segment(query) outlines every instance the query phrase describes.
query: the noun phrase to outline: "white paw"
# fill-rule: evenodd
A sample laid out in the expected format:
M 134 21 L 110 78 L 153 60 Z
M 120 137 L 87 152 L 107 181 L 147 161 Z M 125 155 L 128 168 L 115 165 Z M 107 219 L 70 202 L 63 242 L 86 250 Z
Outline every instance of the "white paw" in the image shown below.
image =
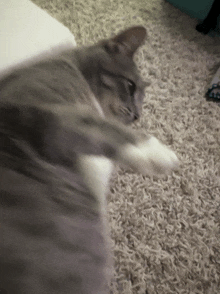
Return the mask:
M 132 145 L 127 145 L 120 154 L 121 157 L 123 157 L 123 161 L 131 167 L 135 169 L 144 175 L 154 175 L 158 176 L 169 173 L 173 170 L 177 169 L 179 165 L 179 161 L 177 157 L 174 152 L 164 145 L 158 141 L 155 137 L 151 137 L 151 138 L 141 143 L 136 146 Z

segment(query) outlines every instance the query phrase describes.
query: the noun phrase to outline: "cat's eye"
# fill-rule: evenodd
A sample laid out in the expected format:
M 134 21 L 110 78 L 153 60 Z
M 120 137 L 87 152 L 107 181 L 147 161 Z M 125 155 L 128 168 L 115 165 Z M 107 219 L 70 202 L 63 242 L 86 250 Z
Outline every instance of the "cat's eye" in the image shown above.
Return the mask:
M 130 80 L 128 80 L 128 87 L 130 96 L 134 96 L 135 90 L 136 90 L 136 86 L 134 82 Z

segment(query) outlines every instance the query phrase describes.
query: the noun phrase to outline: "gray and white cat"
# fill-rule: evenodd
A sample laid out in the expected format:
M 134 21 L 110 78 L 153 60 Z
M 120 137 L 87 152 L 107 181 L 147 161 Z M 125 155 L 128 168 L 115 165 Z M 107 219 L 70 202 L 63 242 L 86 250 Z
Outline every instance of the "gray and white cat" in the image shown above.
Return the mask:
M 1 288 L 6 290 L 8 294 L 104 294 L 108 293 L 106 286 L 106 270 L 108 266 L 108 251 L 106 241 L 106 233 L 103 223 L 103 214 L 105 210 L 105 197 L 108 190 L 108 182 L 114 161 L 120 162 L 143 174 L 158 175 L 170 172 L 178 166 L 178 160 L 175 154 L 153 137 L 139 138 L 124 125 L 132 122 L 140 116 L 144 92 L 144 83 L 140 77 L 133 61 L 133 55 L 146 37 L 146 29 L 138 26 L 130 28 L 111 39 L 102 41 L 90 47 L 79 48 L 59 54 L 59 56 L 44 60 L 15 71 L 0 81 L 0 164 L 1 228 L 3 235 L 0 260 L 1 268 Z

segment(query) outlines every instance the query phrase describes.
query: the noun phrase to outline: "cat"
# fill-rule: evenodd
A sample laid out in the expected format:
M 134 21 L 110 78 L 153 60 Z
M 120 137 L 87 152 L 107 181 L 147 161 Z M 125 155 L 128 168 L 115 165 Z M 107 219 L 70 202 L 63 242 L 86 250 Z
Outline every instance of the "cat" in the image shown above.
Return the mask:
M 134 54 L 146 38 L 146 28 L 139 26 L 130 28 L 107 40 L 103 40 L 94 45 L 63 52 L 56 56 L 32 64 L 16 70 L 0 81 L 0 160 L 1 228 L 3 235 L 0 260 L 1 268 L 1 290 L 11 294 L 76 294 L 107 294 L 108 263 L 110 254 L 107 243 L 107 234 L 104 223 L 105 207 L 105 198 L 114 161 L 124 164 L 145 175 L 159 175 L 170 172 L 179 166 L 176 154 L 152 136 L 140 137 L 126 126 L 140 117 L 145 84 L 139 75 L 133 59 Z

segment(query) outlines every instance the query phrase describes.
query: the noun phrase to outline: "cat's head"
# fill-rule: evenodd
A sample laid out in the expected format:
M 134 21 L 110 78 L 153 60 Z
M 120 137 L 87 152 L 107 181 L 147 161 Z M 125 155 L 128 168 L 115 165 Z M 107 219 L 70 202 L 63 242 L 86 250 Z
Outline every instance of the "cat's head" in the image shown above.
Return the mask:
M 90 87 L 101 105 L 106 117 L 113 117 L 118 119 L 124 123 L 129 124 L 140 117 L 144 93 L 145 84 L 138 73 L 137 68 L 133 60 L 133 55 L 146 38 L 146 28 L 139 26 L 135 27 L 132 27 L 124 31 L 112 38 L 107 40 L 103 40 L 97 44 L 77 51 L 77 57 L 78 65 L 80 69 L 90 86 Z

